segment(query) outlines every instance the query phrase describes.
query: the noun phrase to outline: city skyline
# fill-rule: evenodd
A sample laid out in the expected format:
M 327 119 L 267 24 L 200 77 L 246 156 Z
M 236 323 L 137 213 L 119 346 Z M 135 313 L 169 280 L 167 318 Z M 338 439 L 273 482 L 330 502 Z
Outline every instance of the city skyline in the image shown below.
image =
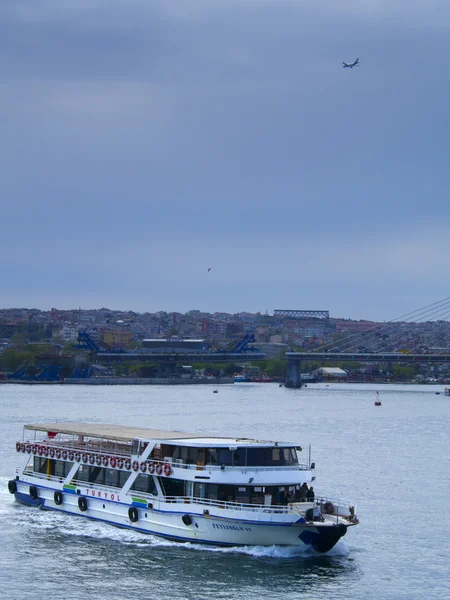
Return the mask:
M 225 5 L 199 0 L 112 2 L 7 0 L 0 15 L 2 160 L 0 191 L 3 227 L 0 242 L 3 305 L 48 308 L 119 306 L 138 312 L 186 312 L 195 307 L 206 312 L 271 312 L 278 307 L 325 308 L 339 317 L 386 321 L 447 296 L 449 195 L 448 55 L 450 50 L 450 6 L 445 0 L 384 2 L 322 0 L 319 4 L 286 0 L 239 0 Z M 354 69 L 342 69 L 342 61 L 352 62 L 358 56 L 361 65 Z

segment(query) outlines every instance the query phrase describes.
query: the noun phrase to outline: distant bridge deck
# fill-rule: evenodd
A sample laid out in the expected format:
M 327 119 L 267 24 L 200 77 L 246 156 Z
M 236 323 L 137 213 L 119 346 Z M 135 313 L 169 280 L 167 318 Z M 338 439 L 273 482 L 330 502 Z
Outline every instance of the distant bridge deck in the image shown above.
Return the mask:
M 155 353 L 151 352 L 143 353 L 132 352 L 116 353 L 101 352 L 96 354 L 96 363 L 103 362 L 109 363 L 116 362 L 155 363 L 211 363 L 238 362 L 257 361 L 266 359 L 266 355 L 258 352 L 224 353 L 215 352 L 207 353 Z
M 305 353 L 299 352 L 286 352 L 285 357 L 288 362 L 317 361 L 328 361 L 339 362 L 348 361 L 371 362 L 413 363 L 450 363 L 450 354 L 424 354 L 402 353 L 355 353 L 333 352 L 309 352 Z

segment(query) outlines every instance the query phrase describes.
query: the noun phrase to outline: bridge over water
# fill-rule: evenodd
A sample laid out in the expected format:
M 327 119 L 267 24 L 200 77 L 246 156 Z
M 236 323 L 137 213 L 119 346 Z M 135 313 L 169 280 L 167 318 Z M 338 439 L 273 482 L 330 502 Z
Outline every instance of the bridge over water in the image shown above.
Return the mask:
M 333 352 L 288 352 L 284 355 L 287 362 L 285 381 L 286 387 L 298 388 L 302 387 L 301 371 L 301 363 L 307 361 L 331 362 L 358 361 L 364 363 L 380 362 L 402 364 L 407 365 L 421 363 L 450 363 L 450 354 L 431 354 L 401 353 L 381 352 L 377 353 Z
M 104 352 L 96 354 L 95 363 L 104 365 L 127 364 L 140 364 L 145 363 L 158 365 L 158 369 L 161 375 L 169 376 L 176 372 L 179 365 L 190 365 L 194 363 L 215 363 L 257 361 L 266 359 L 266 354 L 254 351 L 253 352 L 229 353 L 224 352 L 178 353 L 163 352 L 159 353 L 151 352 L 142 352 L 108 353 Z

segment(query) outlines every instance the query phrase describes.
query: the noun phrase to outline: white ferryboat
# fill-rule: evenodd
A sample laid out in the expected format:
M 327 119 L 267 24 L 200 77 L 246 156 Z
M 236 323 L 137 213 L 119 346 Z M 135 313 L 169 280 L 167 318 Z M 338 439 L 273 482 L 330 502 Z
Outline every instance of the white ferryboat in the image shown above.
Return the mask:
M 306 465 L 301 462 L 301 448 L 296 444 L 240 438 L 229 438 L 102 424 L 74 423 L 45 423 L 25 426 L 22 440 L 16 442 L 17 464 L 15 478 L 9 481 L 8 488 L 18 501 L 41 508 L 82 516 L 177 541 L 227 546 L 264 545 L 312 546 L 318 552 L 328 552 L 350 527 L 358 523 L 354 504 L 324 497 L 304 498 L 300 487 L 315 480 L 315 467 L 309 449 Z M 288 490 L 289 498 L 281 499 L 284 490 Z

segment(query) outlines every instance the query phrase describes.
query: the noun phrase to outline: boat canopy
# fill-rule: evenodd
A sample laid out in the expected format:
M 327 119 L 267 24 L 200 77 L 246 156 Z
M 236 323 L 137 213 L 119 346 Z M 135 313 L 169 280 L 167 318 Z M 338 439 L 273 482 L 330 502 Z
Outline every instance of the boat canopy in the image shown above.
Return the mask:
M 254 445 L 263 446 L 295 447 L 294 443 L 284 443 L 272 441 L 262 441 L 245 438 L 233 438 L 175 431 L 168 431 L 137 427 L 124 426 L 111 424 L 68 422 L 26 424 L 23 429 L 33 431 L 46 432 L 49 437 L 54 437 L 58 434 L 115 440 L 125 442 L 130 442 L 134 439 L 164 441 L 168 443 L 174 442 L 178 445 L 223 446 L 233 445 L 244 446 Z

